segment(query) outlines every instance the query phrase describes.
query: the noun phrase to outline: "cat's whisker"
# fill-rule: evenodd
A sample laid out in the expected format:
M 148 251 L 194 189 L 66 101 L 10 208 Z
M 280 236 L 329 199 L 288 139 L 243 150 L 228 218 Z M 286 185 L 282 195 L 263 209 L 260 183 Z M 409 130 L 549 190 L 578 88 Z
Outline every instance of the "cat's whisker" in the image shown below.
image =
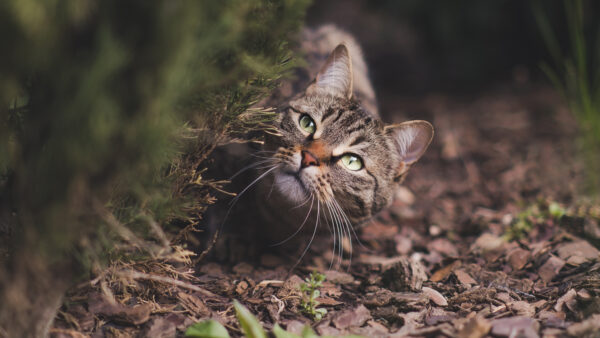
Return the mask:
M 346 235 L 346 231 L 345 221 L 341 216 L 337 208 L 336 204 L 334 204 L 334 200 L 333 198 L 328 201 L 332 206 L 332 208 L 336 217 L 339 231 L 339 251 L 340 267 L 343 261 L 343 239 Z
M 335 218 L 339 236 L 338 237 L 338 269 L 341 265 L 343 261 L 344 250 L 343 252 L 343 238 L 345 234 L 344 233 L 343 229 L 342 220 L 337 212 L 336 212 L 335 208 L 336 207 L 331 204 L 331 200 L 327 202 L 331 205 L 332 212 L 333 210 L 333 215 Z
M 331 208 L 328 202 L 326 203 L 327 209 L 327 210 L 332 221 L 331 225 L 326 216 L 325 220 L 327 221 L 328 227 L 332 233 L 333 237 L 333 245 L 332 256 L 329 267 L 329 270 L 333 270 L 332 269 L 336 254 L 336 246 L 337 242 L 336 239 L 336 234 L 337 232 L 334 224 L 333 215 L 331 211 Z
M 311 213 L 314 202 L 314 196 L 312 193 L 311 196 L 312 198 L 310 207 L 304 220 L 297 230 L 290 236 L 284 240 L 274 244 L 270 245 L 272 247 L 281 245 L 285 243 L 293 238 L 300 232 L 307 221 Z
M 312 196 L 314 199 L 314 195 L 311 193 L 305 200 L 305 201 L 300 204 L 296 206 L 291 208 L 290 211 L 294 210 L 301 207 L 307 203 L 309 199 L 311 199 Z
M 318 198 L 316 199 L 317 203 L 317 215 L 314 230 L 310 240 L 303 252 L 297 261 L 294 265 L 291 270 L 292 270 L 298 265 L 305 255 L 310 247 L 313 241 L 316 234 L 319 223 L 320 215 L 320 202 Z
M 357 243 L 364 249 L 368 249 L 362 242 L 358 236 L 352 225 L 352 223 L 348 218 L 346 214 L 341 207 L 338 202 L 334 199 L 334 201 L 337 205 L 338 209 L 342 212 L 342 214 L 346 219 L 349 225 L 349 227 L 352 232 L 352 233 L 356 239 Z
M 332 207 L 336 216 L 338 220 L 338 231 L 339 235 L 338 242 L 338 248 L 339 252 L 338 259 L 338 269 L 342 266 L 344 258 L 344 240 L 345 234 L 343 221 L 338 212 L 335 211 L 335 207 L 333 204 Z
M 251 183 L 244 189 L 229 203 L 230 205 L 219 227 L 220 231 L 222 229 L 232 209 L 240 198 L 247 190 L 272 171 L 278 168 L 280 166 L 276 165 L 261 175 Z
M 337 211 L 337 212 L 343 219 L 344 235 L 346 235 L 349 240 L 349 260 L 350 262 L 348 266 L 348 270 L 350 267 L 353 253 L 352 236 L 350 232 L 350 231 L 354 231 L 353 228 L 352 224 L 348 218 L 345 213 L 341 208 L 339 204 L 335 199 L 336 198 L 332 198 L 332 202 Z
M 262 174 L 256 179 L 253 181 L 236 196 L 230 203 L 231 204 L 235 204 L 243 194 L 251 187 L 256 184 L 259 180 L 263 178 L 268 174 L 279 167 L 279 165 L 275 165 Z
M 271 158 L 267 160 L 265 160 L 259 161 L 246 166 L 245 167 L 241 169 L 228 179 L 231 180 L 232 180 L 239 175 L 247 170 L 254 168 L 258 166 L 269 162 L 273 162 L 273 164 L 275 164 L 275 160 Z

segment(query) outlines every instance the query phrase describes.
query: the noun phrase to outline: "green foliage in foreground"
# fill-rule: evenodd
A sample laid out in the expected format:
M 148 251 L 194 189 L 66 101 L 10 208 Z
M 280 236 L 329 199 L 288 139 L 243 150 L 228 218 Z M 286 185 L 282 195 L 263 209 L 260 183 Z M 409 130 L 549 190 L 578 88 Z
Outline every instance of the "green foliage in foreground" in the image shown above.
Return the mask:
M 318 290 L 322 285 L 325 280 L 325 276 L 317 272 L 312 272 L 309 277 L 305 278 L 306 283 L 301 283 L 300 288 L 303 293 L 303 298 L 300 304 L 302 311 L 308 315 L 315 320 L 319 321 L 327 314 L 327 310 L 323 308 L 316 308 L 320 303 L 315 299 L 320 297 L 320 291 Z
M 292 66 L 288 39 L 301 25 L 308 0 L 139 1 L 47 0 L 9 0 L 0 2 L 0 37 L 3 47 L 0 60 L 0 236 L 11 235 L 12 255 L 0 263 L 0 299 L 9 299 L 5 292 L 21 292 L 23 296 L 11 295 L 13 302 L 0 307 L 0 330 L 11 336 L 43 336 L 44 331 L 26 334 L 14 327 L 36 327 L 31 318 L 40 318 L 26 311 L 28 299 L 36 299 L 35 311 L 43 312 L 43 300 L 37 299 L 35 284 L 57 285 L 47 294 L 62 293 L 66 284 L 73 283 L 74 271 L 85 273 L 111 250 L 144 255 L 158 246 L 151 254 L 155 256 L 168 251 L 173 237 L 166 236 L 162 228 L 172 220 L 193 213 L 197 218 L 211 198 L 206 192 L 201 199 L 186 193 L 184 185 L 190 183 L 209 191 L 200 174 L 202 161 L 226 134 L 240 127 L 238 117 L 271 91 Z M 47 287 L 39 287 L 40 297 L 46 296 Z
M 251 314 L 249 310 L 238 302 L 234 300 L 234 308 L 243 333 L 245 337 L 254 338 L 266 338 L 267 334 L 257 318 Z M 230 337 L 226 329 L 221 324 L 214 320 L 207 320 L 192 325 L 185 331 L 185 337 L 196 338 L 226 338 Z M 272 335 L 277 338 L 316 338 L 320 337 L 308 325 L 304 327 L 301 335 L 291 333 L 283 329 L 276 323 L 272 331 Z M 344 336 L 350 338 L 354 337 L 358 338 L 361 336 Z
M 204 158 L 235 119 L 268 93 L 292 66 L 287 41 L 291 33 L 299 29 L 307 0 L 143 1 L 138 2 L 73 0 L 63 1 L 13 0 L 0 3 L 0 37 L 5 47 L 0 62 L 0 204 L 18 215 L 17 238 L 34 237 L 39 250 L 53 258 L 68 253 L 80 240 L 103 224 L 126 223 L 148 233 L 152 232 L 151 222 L 168 220 L 180 211 L 183 203 L 173 198 L 175 174 L 166 179 L 170 164 L 178 160 L 183 152 L 196 152 L 196 158 Z
M 581 152 L 585 160 L 589 191 L 596 194 L 600 194 L 600 47 L 600 26 L 598 22 L 598 13 L 585 12 L 586 5 L 592 5 L 586 1 L 580 0 L 564 0 L 564 5 L 570 45 L 564 55 L 556 33 L 542 8 L 542 2 L 535 2 L 534 13 L 539 29 L 553 61 L 553 67 L 546 63 L 542 64 L 542 68 L 552 82 L 556 89 L 563 95 L 570 109 L 577 119 L 582 133 L 580 139 Z

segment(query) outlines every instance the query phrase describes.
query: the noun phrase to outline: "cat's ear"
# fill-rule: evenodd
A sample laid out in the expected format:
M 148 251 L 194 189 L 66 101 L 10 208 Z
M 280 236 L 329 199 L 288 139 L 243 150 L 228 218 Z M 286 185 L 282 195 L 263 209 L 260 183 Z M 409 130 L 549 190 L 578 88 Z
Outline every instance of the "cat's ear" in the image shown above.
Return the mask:
M 417 161 L 424 153 L 433 139 L 434 130 L 432 125 L 426 121 L 416 120 L 392 125 L 386 126 L 384 130 L 393 141 L 395 145 L 401 160 L 398 168 L 396 177 L 400 178 L 407 172 L 411 165 Z
M 342 43 L 337 46 L 329 56 L 317 75 L 315 81 L 306 89 L 308 94 L 326 94 L 350 99 L 352 97 L 353 85 L 352 63 L 349 51 L 345 44 Z

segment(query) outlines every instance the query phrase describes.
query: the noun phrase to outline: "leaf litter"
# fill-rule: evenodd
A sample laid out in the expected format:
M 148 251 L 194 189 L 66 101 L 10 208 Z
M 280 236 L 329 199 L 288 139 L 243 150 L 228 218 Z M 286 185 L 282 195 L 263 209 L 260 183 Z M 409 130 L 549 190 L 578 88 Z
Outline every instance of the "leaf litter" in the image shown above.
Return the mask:
M 436 125 L 438 136 L 423 159 L 414 167 L 392 206 L 363 228 L 359 235 L 366 248 L 356 246 L 352 265 L 345 259 L 339 269 L 326 271 L 331 254 L 331 243 L 316 244 L 295 271 L 287 271 L 296 260 L 270 252 L 252 260 L 230 263 L 203 259 L 198 262 L 155 259 L 133 263 L 117 261 L 68 293 L 50 332 L 52 337 L 181 337 L 195 323 L 211 323 L 194 327 L 199 330 L 216 330 L 220 335 L 241 336 L 260 326 L 252 335 L 263 336 L 268 331 L 279 337 L 311 335 L 354 335 L 378 337 L 597 337 L 600 330 L 600 207 L 592 202 L 579 200 L 575 189 L 582 169 L 573 156 L 576 127 L 556 95 L 547 88 L 533 88 L 522 93 L 496 90 L 471 100 L 437 96 L 403 101 L 405 111 L 419 111 Z M 302 311 L 303 293 L 300 286 L 314 269 L 326 276 L 314 300 L 326 311 L 318 322 Z M 234 308 L 234 299 L 254 316 Z M 411 116 L 396 116 L 389 119 L 405 120 Z

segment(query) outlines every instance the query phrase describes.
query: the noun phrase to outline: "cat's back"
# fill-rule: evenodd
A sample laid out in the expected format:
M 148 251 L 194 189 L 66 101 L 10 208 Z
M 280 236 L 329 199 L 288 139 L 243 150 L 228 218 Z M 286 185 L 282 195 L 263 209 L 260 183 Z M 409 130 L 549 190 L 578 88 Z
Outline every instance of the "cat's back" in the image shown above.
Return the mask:
M 345 44 L 350 54 L 352 62 L 353 80 L 353 88 L 354 96 L 359 99 L 363 107 L 375 116 L 379 116 L 375 93 L 369 78 L 368 69 L 360 46 L 352 35 L 331 24 L 313 28 L 304 28 L 301 33 L 300 46 L 300 55 L 304 56 L 306 66 L 301 68 L 297 69 L 295 77 L 291 80 L 283 82 L 280 88 L 269 101 L 265 105 L 276 106 L 282 101 L 286 101 L 304 91 L 312 80 L 314 80 L 321 67 L 325 62 L 330 53 L 341 43 Z

